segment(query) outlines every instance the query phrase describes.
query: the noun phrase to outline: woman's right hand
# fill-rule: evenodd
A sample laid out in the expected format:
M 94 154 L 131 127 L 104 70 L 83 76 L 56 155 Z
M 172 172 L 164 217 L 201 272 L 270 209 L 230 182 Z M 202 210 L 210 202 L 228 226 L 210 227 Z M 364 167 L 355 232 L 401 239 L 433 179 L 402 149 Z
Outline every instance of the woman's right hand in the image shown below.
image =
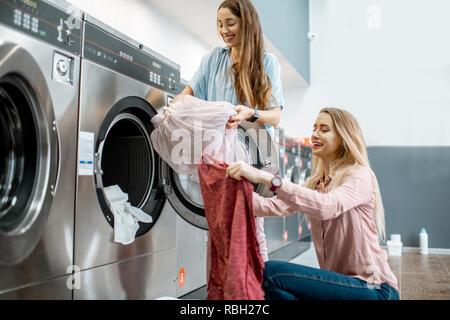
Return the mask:
M 175 103 L 178 101 L 182 101 L 187 94 L 181 93 L 172 98 L 171 102 L 169 103 L 168 107 L 170 107 Z
M 173 98 L 171 102 L 169 103 L 168 107 L 169 107 L 178 101 L 179 101 L 183 100 L 186 95 L 189 95 L 194 96 L 194 93 L 192 89 L 189 85 L 187 85 L 182 92 L 174 97 Z

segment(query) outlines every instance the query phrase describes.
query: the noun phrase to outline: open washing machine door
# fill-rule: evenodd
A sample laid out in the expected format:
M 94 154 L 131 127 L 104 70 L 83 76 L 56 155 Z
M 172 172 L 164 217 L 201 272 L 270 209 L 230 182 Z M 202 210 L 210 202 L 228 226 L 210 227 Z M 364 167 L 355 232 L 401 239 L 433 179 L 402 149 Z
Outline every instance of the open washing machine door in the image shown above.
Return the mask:
M 139 223 L 139 228 L 136 233 L 136 238 L 149 231 L 156 222 L 161 212 L 165 197 L 160 185 L 159 177 L 160 165 L 159 157 L 153 149 L 150 134 L 153 129 L 151 119 L 156 113 L 149 103 L 141 98 L 133 97 L 128 97 L 121 100 L 114 105 L 105 118 L 97 137 L 96 150 L 94 157 L 94 178 L 98 200 L 103 213 L 109 224 L 114 228 L 114 217 L 105 194 L 104 188 L 109 186 L 118 185 L 122 191 L 128 195 L 128 202 L 134 207 L 139 208 L 153 218 L 151 223 Z
M 182 175 L 177 173 L 164 162 L 162 169 L 163 183 L 166 195 L 170 203 L 180 216 L 189 223 L 197 227 L 205 230 L 209 230 L 204 210 L 203 200 L 199 183 L 195 181 L 191 176 Z M 245 121 L 239 126 L 238 131 L 239 141 L 245 146 L 249 153 L 253 163 L 256 168 L 263 169 L 275 174 L 277 173 L 279 164 L 279 154 L 274 142 L 264 126 L 256 123 Z M 254 185 L 254 190 L 262 196 L 269 197 L 274 194 L 267 187 L 262 184 Z
M 36 246 L 44 231 L 52 202 L 57 186 L 59 159 L 59 143 L 57 126 L 49 91 L 42 71 L 32 56 L 25 50 L 16 44 L 0 41 L 0 186 L 0 265 L 14 265 L 26 259 Z

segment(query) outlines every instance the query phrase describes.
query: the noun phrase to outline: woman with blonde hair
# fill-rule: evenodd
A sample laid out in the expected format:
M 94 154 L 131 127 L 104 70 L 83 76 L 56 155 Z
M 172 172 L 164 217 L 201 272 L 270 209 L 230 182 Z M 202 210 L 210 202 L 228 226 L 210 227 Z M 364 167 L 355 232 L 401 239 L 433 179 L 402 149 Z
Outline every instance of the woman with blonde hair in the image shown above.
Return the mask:
M 244 177 L 254 183 L 263 183 L 275 191 L 276 198 L 265 198 L 253 193 L 253 207 L 255 216 L 285 216 L 298 211 L 303 212 L 310 222 L 312 235 L 320 269 L 279 261 L 268 261 L 265 265 L 263 287 L 266 299 L 399 299 L 398 290 L 398 281 L 389 266 L 386 251 L 379 246 L 385 236 L 384 212 L 378 183 L 375 175 L 370 166 L 363 136 L 357 121 L 349 112 L 335 108 L 326 108 L 321 110 L 314 124 L 312 137 L 313 147 L 313 173 L 302 187 L 241 162 L 231 164 L 228 168 L 227 174 L 233 178 L 240 180 Z

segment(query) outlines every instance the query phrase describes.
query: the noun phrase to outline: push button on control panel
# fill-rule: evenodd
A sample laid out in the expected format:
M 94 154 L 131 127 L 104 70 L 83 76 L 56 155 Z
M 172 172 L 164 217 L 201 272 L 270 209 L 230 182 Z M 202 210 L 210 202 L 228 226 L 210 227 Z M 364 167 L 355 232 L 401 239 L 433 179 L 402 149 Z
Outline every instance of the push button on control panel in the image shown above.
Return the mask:
M 64 76 L 67 74 L 68 66 L 67 67 L 67 62 L 64 60 L 58 60 L 56 68 L 59 74 L 59 75 Z
M 171 73 L 169 79 L 168 78 L 169 85 L 169 89 L 174 90 L 176 90 L 177 89 L 175 77 L 175 74 Z
M 73 58 L 54 51 L 53 66 L 53 80 L 67 84 L 73 85 Z

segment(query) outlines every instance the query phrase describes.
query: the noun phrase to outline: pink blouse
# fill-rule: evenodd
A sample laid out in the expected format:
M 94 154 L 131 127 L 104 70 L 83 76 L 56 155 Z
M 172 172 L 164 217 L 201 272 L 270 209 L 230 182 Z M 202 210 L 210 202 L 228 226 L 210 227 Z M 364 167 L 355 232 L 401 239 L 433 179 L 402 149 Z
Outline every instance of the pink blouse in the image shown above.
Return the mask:
M 276 197 L 270 198 L 265 198 L 253 193 L 253 207 L 255 216 L 286 216 L 298 211 L 308 215 L 311 227 L 311 231 L 320 268 L 360 279 L 375 285 L 385 283 L 398 290 L 398 281 L 389 266 L 386 251 L 380 247 L 373 215 L 375 206 L 375 191 L 371 175 L 368 168 L 355 166 L 340 186 L 325 194 L 324 188 L 330 179 L 322 179 L 314 191 L 285 180 L 280 188 L 276 192 Z

